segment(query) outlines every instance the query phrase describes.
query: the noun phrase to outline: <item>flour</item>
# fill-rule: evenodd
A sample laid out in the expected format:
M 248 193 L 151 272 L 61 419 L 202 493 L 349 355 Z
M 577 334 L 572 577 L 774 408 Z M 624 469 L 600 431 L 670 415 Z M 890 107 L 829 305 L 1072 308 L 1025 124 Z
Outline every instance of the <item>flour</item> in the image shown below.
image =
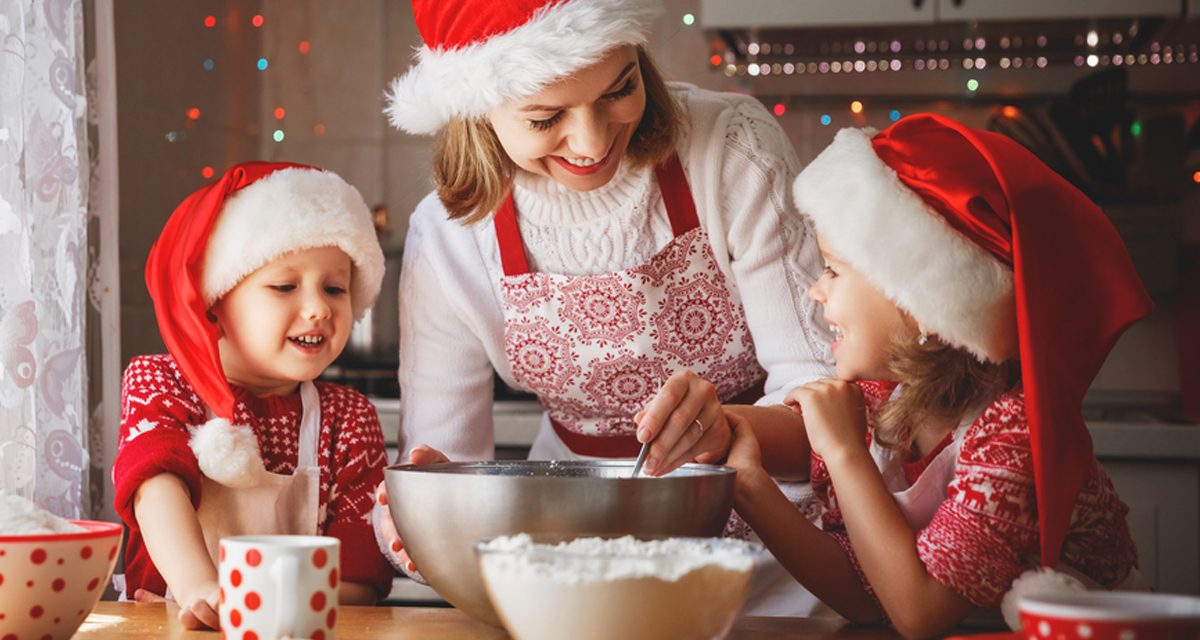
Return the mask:
M 741 606 L 760 547 L 734 540 L 670 539 L 643 541 L 629 536 L 615 539 L 583 538 L 554 545 L 535 543 L 527 534 L 494 539 L 481 547 L 481 572 L 491 600 L 509 632 L 519 640 L 601 640 L 617 638 L 624 640 L 673 640 L 721 638 L 727 633 Z
M 84 532 L 85 529 L 35 506 L 31 501 L 19 496 L 0 491 L 0 535 L 29 535 Z

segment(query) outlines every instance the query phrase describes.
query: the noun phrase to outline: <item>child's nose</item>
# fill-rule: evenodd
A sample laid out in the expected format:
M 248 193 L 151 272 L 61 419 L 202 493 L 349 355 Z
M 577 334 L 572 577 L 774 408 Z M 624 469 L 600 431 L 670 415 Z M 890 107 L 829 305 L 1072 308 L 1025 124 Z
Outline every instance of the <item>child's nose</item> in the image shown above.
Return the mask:
M 813 300 L 819 303 L 824 303 L 824 297 L 825 299 L 823 288 L 821 285 L 821 280 L 819 279 L 809 287 L 807 292 L 809 297 Z
M 331 307 L 324 299 L 319 296 L 310 296 L 305 305 L 304 310 L 304 317 L 311 320 L 317 320 L 326 319 L 331 316 Z

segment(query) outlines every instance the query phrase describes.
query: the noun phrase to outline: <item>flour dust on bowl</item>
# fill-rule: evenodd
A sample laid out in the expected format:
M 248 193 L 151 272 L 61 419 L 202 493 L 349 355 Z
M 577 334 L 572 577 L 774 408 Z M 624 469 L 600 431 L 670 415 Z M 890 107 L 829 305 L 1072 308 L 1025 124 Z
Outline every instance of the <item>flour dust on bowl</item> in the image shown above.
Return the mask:
M 481 540 L 520 533 L 715 537 L 721 533 L 731 512 L 735 471 L 722 466 L 687 464 L 664 477 L 630 477 L 634 461 L 497 461 L 423 466 L 397 465 L 386 468 L 385 477 L 391 514 L 408 553 L 430 586 L 449 602 L 475 619 L 501 626 L 480 579 L 473 546 Z
M 565 540 L 563 536 L 517 534 L 479 543 L 476 548 L 482 577 L 490 598 L 507 630 L 517 640 L 549 640 L 566 637 L 575 640 L 708 640 L 726 636 L 742 605 L 756 558 L 764 552 L 760 544 L 721 538 L 642 537 L 580 537 Z
M 1195 640 L 1200 637 L 1200 597 L 1159 593 L 1088 591 L 1084 592 L 1038 594 L 1021 597 L 1018 604 L 1022 633 L 1028 638 L 1062 640 Z

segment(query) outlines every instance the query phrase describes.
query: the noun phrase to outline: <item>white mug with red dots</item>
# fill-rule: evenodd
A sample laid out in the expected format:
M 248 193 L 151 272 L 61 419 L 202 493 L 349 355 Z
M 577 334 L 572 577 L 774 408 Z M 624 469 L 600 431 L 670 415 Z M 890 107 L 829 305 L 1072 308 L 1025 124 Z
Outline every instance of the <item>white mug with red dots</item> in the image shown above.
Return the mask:
M 336 621 L 339 584 L 339 540 L 331 537 L 294 535 L 229 536 L 219 541 L 220 624 L 224 637 L 239 640 L 275 640 L 283 638 L 310 638 L 314 640 L 332 640 Z

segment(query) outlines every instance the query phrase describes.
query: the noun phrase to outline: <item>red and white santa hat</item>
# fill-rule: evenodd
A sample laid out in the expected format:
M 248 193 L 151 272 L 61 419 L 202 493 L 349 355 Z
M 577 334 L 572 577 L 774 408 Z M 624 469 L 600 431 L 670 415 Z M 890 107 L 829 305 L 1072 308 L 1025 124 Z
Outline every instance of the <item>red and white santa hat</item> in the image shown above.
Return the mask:
M 997 133 L 975 130 L 942 116 L 923 114 L 906 117 L 882 132 L 846 128 L 796 179 L 793 192 L 799 211 L 811 217 L 824 243 L 927 329 L 948 343 L 968 350 L 982 361 L 1003 362 L 1019 357 L 1029 423 L 1043 565 L 1055 567 L 1078 493 L 1093 462 L 1091 440 L 1080 413 L 1083 396 L 1119 335 L 1153 308 L 1119 235 L 1099 207 L 1019 144 Z
M 291 251 L 330 246 L 341 248 L 352 260 L 351 301 L 355 317 L 359 319 L 374 302 L 380 290 L 384 273 L 384 258 L 369 211 L 359 192 L 334 173 L 293 163 L 249 162 L 232 166 L 222 177 L 191 194 L 176 208 L 150 252 L 146 267 L 146 281 L 163 341 L 179 369 L 217 419 L 199 430 L 211 441 L 214 434 L 231 428 L 235 401 L 220 360 L 217 329 L 207 313 L 211 306 L 253 271 Z M 232 433 L 232 442 L 210 442 L 208 457 L 197 451 L 205 475 L 233 486 L 244 486 L 252 481 L 252 468 L 262 467 L 253 433 Z
M 435 133 L 452 117 L 479 118 L 508 101 L 533 95 L 552 82 L 598 61 L 607 51 L 619 45 L 645 44 L 654 18 L 661 12 L 658 0 L 413 0 L 413 11 L 424 45 L 418 51 L 416 64 L 391 83 L 386 111 L 393 126 L 411 133 L 423 135 Z

